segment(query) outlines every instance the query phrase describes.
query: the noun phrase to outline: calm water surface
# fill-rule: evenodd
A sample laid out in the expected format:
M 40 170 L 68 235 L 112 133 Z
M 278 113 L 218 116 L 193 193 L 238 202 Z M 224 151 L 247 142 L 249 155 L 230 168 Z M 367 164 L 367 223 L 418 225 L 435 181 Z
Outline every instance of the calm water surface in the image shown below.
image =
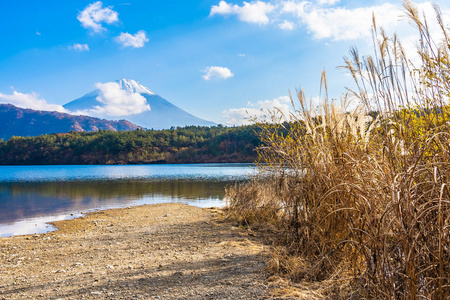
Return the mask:
M 224 187 L 238 181 L 247 180 L 253 172 L 253 168 L 248 164 L 198 164 L 194 165 L 137 165 L 115 166 L 0 166 L 0 237 L 23 234 L 48 232 L 54 229 L 48 222 L 76 217 L 90 211 L 146 204 L 177 202 L 203 207 L 218 206 L 224 206 Z

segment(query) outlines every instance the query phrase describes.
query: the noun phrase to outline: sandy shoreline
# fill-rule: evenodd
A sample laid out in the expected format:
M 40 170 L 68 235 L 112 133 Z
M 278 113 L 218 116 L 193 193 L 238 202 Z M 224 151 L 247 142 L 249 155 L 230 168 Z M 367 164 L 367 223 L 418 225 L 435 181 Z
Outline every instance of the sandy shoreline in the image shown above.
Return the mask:
M 264 269 L 268 249 L 256 238 L 228 223 L 219 222 L 221 211 L 216 209 L 203 209 L 182 204 L 157 204 L 94 212 L 83 217 L 53 223 L 60 230 L 43 234 L 0 238 L 0 299 L 264 299 L 270 298 Z

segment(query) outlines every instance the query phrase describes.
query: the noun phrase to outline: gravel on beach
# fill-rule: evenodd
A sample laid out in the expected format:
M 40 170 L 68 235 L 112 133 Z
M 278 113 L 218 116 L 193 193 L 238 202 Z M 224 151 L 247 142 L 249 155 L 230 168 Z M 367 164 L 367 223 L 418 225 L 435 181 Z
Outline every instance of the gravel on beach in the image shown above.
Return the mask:
M 0 299 L 271 299 L 267 282 L 268 276 L 264 269 L 268 256 L 268 250 L 259 239 L 232 224 L 220 221 L 222 212 L 214 208 L 206 209 L 180 204 L 160 204 L 118 209 L 90 213 L 83 217 L 54 223 L 59 230 L 44 234 L 0 238 Z

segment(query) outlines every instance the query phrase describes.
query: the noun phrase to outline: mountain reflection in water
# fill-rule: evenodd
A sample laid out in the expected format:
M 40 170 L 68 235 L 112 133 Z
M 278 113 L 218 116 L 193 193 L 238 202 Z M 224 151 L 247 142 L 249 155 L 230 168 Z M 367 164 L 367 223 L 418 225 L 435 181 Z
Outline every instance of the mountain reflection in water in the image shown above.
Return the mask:
M 0 166 L 0 237 L 14 235 L 46 232 L 54 229 L 48 222 L 76 217 L 91 211 L 147 204 L 179 202 L 201 207 L 224 206 L 224 188 L 228 185 L 233 184 L 237 181 L 249 180 L 254 168 L 249 164 L 200 164 L 182 165 L 120 165 L 20 166 Z
M 85 212 L 94 209 L 104 209 L 149 203 L 176 202 L 182 202 L 191 203 L 197 201 L 214 203 L 223 199 L 225 186 L 230 185 L 230 181 L 207 181 L 185 180 L 155 181 L 86 181 L 74 182 L 0 183 L 0 223 L 9 223 L 24 219 L 35 218 L 44 216 Z

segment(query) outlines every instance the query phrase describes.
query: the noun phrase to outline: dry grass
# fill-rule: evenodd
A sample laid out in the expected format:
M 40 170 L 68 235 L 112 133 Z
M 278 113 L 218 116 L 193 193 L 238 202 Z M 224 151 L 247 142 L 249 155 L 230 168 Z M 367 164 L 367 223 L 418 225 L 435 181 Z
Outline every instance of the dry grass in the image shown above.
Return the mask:
M 294 280 L 325 281 L 335 286 L 341 296 L 375 299 L 447 299 L 450 295 L 450 177 L 450 120 L 449 116 L 450 78 L 450 39 L 436 6 L 437 23 L 441 25 L 444 40 L 438 44 L 433 41 L 426 22 L 409 2 L 404 2 L 405 11 L 421 36 L 419 51 L 422 62 L 419 68 L 411 66 L 397 37 L 389 38 L 374 24 L 375 55 L 361 58 L 356 50 L 351 51 L 351 58 L 345 61 L 358 87 L 342 97 L 340 105 L 328 100 L 325 73 L 321 80 L 325 93 L 322 105 L 316 110 L 307 104 L 303 90 L 298 93 L 299 106 L 289 123 L 261 123 L 261 136 L 265 146 L 260 149 L 260 179 L 243 186 L 237 186 L 228 190 L 230 215 L 246 224 L 269 224 L 277 228 L 277 244 L 283 247 L 275 250 L 268 267 L 275 272 L 287 274 Z M 348 102 L 356 98 L 361 105 L 350 109 Z

